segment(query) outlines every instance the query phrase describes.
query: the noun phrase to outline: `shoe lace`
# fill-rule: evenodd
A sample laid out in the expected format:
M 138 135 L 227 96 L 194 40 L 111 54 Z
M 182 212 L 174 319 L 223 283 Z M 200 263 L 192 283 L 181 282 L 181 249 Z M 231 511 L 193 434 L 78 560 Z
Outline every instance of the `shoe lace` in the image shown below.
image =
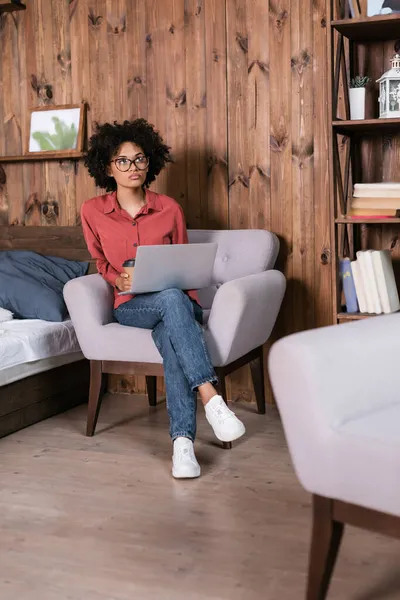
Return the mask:
M 219 421 L 222 422 L 226 421 L 228 419 L 233 417 L 234 413 L 228 408 L 226 404 L 222 401 L 217 407 L 215 407 L 214 411 Z
M 195 459 L 192 449 L 188 446 L 184 446 L 177 449 L 175 449 L 174 454 L 176 457 L 177 461 L 182 462 L 180 461 L 185 460 L 187 459 L 194 463 L 196 462 Z

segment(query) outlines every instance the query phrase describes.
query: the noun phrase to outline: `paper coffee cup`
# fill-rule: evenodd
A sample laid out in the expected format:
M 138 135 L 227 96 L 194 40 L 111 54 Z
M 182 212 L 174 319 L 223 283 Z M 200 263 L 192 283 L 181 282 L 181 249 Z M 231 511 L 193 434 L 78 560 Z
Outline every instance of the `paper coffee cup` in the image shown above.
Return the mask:
M 135 259 L 129 259 L 125 261 L 122 266 L 123 266 L 124 271 L 130 275 L 131 278 L 133 275 L 135 263 Z

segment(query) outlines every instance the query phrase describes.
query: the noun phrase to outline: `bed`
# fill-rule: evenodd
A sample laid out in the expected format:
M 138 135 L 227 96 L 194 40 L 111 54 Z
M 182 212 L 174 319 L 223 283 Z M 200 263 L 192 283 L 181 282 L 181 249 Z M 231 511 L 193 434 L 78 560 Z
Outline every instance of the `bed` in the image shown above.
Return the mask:
M 0 322 L 0 354 L 2 358 L 0 366 L 0 437 L 1 437 L 87 401 L 89 384 L 89 365 L 80 351 L 70 319 L 57 324 L 38 320 L 15 320 Z M 80 227 L 49 227 L 2 226 L 0 230 L 0 250 L 30 250 L 46 255 L 58 256 L 72 260 L 90 260 L 88 255 Z

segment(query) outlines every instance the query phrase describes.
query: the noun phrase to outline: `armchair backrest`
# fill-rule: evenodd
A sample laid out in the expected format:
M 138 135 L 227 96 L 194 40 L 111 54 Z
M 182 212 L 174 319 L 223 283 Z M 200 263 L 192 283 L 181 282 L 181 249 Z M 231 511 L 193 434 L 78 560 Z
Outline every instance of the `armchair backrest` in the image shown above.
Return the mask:
M 218 242 L 218 247 L 213 276 L 214 284 L 211 288 L 199 291 L 200 300 L 204 308 L 210 308 L 217 289 L 222 284 L 232 280 L 269 270 L 274 267 L 279 251 L 279 241 L 276 235 L 266 230 L 188 230 L 189 243 L 195 243 Z

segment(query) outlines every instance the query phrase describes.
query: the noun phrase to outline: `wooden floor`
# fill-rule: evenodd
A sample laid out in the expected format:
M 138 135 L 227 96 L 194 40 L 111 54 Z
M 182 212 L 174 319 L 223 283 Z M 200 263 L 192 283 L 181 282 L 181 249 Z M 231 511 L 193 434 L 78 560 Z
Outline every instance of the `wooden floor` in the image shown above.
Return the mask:
M 229 452 L 216 445 L 204 418 L 200 418 L 197 451 L 204 473 L 198 481 L 176 482 L 170 477 L 170 452 L 165 405 L 150 410 L 144 398 L 110 396 L 105 399 L 96 437 L 84 438 L 85 407 L 81 407 L 0 440 L 0 600 L 303 600 L 304 594 L 310 523 L 310 498 L 300 487 L 293 473 L 277 414 L 272 408 L 265 417 L 254 414 L 252 406 L 237 409 L 248 426 L 248 435 Z M 387 600 L 400 598 L 400 543 L 349 527 L 328 600 Z

